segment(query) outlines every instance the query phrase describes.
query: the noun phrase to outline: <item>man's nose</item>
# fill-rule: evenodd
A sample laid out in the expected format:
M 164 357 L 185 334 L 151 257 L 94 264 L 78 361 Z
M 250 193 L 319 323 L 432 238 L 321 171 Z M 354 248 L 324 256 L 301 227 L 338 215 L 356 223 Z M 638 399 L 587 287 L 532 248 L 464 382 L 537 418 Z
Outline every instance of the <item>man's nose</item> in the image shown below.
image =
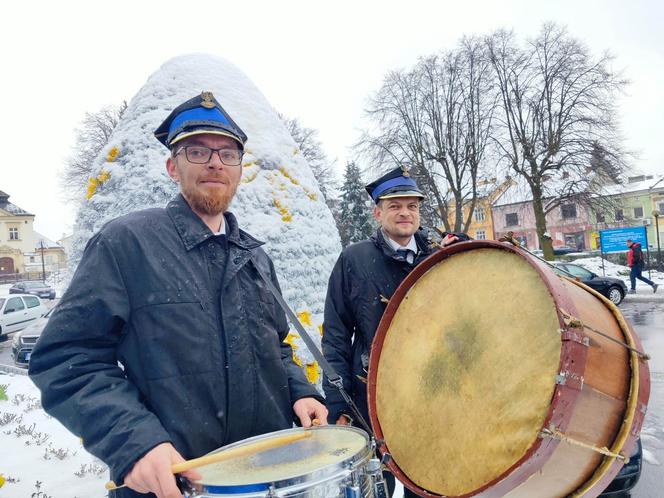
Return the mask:
M 207 167 L 211 169 L 223 169 L 225 165 L 224 164 L 221 160 L 219 153 L 219 151 L 213 150 L 210 159 L 207 164 Z

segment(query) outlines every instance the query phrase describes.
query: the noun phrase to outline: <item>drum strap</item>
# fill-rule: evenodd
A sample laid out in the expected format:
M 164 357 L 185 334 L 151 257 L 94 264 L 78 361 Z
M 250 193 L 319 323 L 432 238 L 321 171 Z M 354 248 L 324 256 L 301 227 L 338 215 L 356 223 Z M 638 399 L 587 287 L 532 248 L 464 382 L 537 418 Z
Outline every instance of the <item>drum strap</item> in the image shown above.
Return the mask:
M 345 390 L 342 379 L 327 361 L 322 353 L 308 334 L 295 314 L 288 305 L 281 294 L 272 281 L 263 271 L 257 262 L 252 259 L 253 265 L 275 299 L 286 315 L 288 319 L 295 328 L 309 350 L 321 367 L 327 377 L 329 382 L 339 391 L 345 401 L 352 410 L 356 420 L 359 422 L 364 430 L 373 437 L 373 432 L 349 394 Z

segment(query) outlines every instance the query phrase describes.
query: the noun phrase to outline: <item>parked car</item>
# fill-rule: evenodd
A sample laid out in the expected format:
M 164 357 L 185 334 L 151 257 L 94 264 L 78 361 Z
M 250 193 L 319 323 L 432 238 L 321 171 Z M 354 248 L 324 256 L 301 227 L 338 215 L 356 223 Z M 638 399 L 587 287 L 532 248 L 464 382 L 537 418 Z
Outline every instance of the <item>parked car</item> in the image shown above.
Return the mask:
M 582 282 L 605 296 L 618 306 L 627 293 L 627 287 L 623 280 L 611 277 L 602 277 L 577 264 L 555 262 L 557 263 L 553 263 L 554 267 L 560 275 L 578 277 Z
M 23 281 L 15 284 L 9 289 L 9 294 L 30 294 L 35 295 L 41 298 L 55 299 L 56 295 L 55 289 L 48 285 L 40 281 Z
M 637 444 L 629 460 L 622 468 L 618 474 L 606 489 L 600 494 L 598 498 L 630 498 L 630 492 L 637 483 L 640 477 L 642 468 L 642 449 L 641 440 L 637 439 Z
M 4 340 L 6 335 L 23 329 L 41 317 L 46 314 L 47 310 L 39 298 L 33 295 L 9 295 L 11 296 L 0 297 L 0 340 Z
M 21 331 L 14 334 L 12 342 L 11 355 L 16 365 L 28 367 L 30 357 L 35 345 L 46 325 L 55 307 L 53 307 L 42 317 L 37 320 Z
M 572 247 L 566 246 L 554 246 L 553 248 L 553 252 L 555 256 L 565 255 L 570 253 L 581 252 L 577 249 Z

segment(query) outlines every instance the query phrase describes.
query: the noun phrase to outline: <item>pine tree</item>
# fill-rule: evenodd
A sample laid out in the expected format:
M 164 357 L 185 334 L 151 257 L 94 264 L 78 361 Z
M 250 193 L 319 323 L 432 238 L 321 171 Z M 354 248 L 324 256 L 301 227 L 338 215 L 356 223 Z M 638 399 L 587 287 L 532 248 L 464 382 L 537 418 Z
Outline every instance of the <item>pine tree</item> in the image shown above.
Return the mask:
M 371 212 L 368 206 L 368 197 L 365 191 L 359 168 L 355 163 L 352 162 L 347 164 L 344 174 L 344 182 L 341 188 L 340 209 L 340 213 L 338 223 L 342 244 L 345 247 L 351 243 L 365 239 L 370 236 L 374 228 L 372 221 Z

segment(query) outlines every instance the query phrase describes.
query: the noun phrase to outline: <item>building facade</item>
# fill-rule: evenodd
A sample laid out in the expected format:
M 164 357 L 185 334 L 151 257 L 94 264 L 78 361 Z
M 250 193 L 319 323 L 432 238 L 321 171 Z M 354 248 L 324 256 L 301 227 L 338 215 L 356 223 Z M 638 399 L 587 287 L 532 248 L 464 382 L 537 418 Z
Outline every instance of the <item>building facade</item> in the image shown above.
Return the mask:
M 66 264 L 66 255 L 63 247 L 35 231 L 33 226 L 35 215 L 24 210 L 9 201 L 9 195 L 4 192 L 0 191 L 0 276 L 4 276 L 28 273 L 41 273 L 43 269 L 50 272 L 64 268 Z M 42 254 L 44 257 L 42 265 Z
M 35 215 L 32 214 L 9 202 L 9 195 L 4 192 L 0 191 L 0 275 L 4 274 L 21 273 L 25 270 L 25 261 L 24 254 L 35 251 L 36 238 L 33 226 Z
M 478 196 L 470 223 L 466 232 L 469 236 L 476 240 L 495 240 L 494 225 L 492 207 L 493 202 L 499 197 L 512 185 L 513 181 L 508 179 L 499 184 L 495 178 L 478 181 Z M 448 222 L 453 226 L 456 211 L 453 208 L 448 215 Z M 464 205 L 463 212 L 463 220 L 466 220 L 470 209 L 469 205 Z

